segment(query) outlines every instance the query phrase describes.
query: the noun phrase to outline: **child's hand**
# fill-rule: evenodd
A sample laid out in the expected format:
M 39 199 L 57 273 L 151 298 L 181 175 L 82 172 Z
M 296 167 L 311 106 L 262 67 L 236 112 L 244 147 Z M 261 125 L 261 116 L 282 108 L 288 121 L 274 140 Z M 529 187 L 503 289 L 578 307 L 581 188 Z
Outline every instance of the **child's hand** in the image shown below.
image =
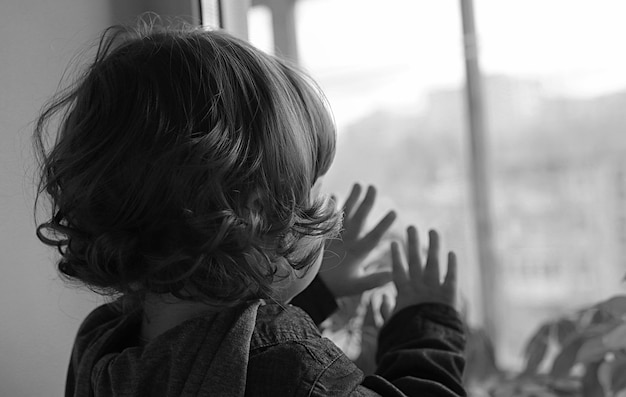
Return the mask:
M 377 323 L 375 312 L 379 311 L 382 318 L 383 322 L 387 322 L 391 315 L 393 307 L 387 295 L 383 295 L 379 309 L 375 308 L 372 299 L 367 304 L 366 310 L 361 329 L 361 350 L 360 354 L 354 361 L 357 366 L 363 371 L 365 375 L 370 375 L 375 373 L 376 369 L 376 355 L 378 343 L 378 335 L 382 324 Z
M 376 190 L 373 186 L 369 187 L 362 202 L 358 206 L 356 205 L 361 195 L 361 188 L 360 184 L 354 184 L 351 192 L 347 199 L 343 209 L 344 215 L 344 229 L 338 239 L 328 240 L 325 250 L 324 256 L 319 275 L 335 297 L 356 295 L 368 290 L 385 284 L 392 279 L 391 272 L 385 271 L 369 274 L 363 274 L 363 261 L 372 250 L 377 246 L 384 234 L 391 226 L 395 220 L 396 216 L 395 212 L 391 211 L 370 231 L 363 236 L 363 228 L 374 204 L 376 196 Z
M 447 273 L 443 282 L 440 281 L 439 258 L 439 236 L 434 230 L 429 232 L 429 246 L 426 263 L 423 267 L 419 252 L 419 242 L 416 228 L 412 226 L 407 229 L 408 245 L 408 270 L 398 242 L 392 243 L 391 247 L 393 270 L 393 279 L 397 289 L 395 313 L 407 307 L 428 302 L 443 303 L 454 307 L 456 298 L 456 277 L 457 267 L 455 254 L 451 251 L 448 255 Z

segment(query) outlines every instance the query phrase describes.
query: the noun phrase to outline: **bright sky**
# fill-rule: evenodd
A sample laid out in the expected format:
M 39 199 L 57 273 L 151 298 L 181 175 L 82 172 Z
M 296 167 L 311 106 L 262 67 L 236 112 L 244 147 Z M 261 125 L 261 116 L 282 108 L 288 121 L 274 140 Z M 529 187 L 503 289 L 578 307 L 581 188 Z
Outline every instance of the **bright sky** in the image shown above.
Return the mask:
M 302 63 L 320 83 L 331 100 L 339 124 L 346 122 L 373 108 L 383 105 L 388 107 L 419 106 L 425 92 L 434 88 L 457 86 L 463 81 L 463 69 L 460 0 L 298 0 L 297 12 L 298 36 Z M 626 53 L 624 49 L 626 37 L 626 0 L 475 0 L 476 22 L 479 35 L 481 64 L 485 73 L 496 73 L 541 80 L 549 94 L 596 95 L 626 87 Z M 250 39 L 261 47 L 270 48 L 268 16 L 257 10 L 250 15 Z

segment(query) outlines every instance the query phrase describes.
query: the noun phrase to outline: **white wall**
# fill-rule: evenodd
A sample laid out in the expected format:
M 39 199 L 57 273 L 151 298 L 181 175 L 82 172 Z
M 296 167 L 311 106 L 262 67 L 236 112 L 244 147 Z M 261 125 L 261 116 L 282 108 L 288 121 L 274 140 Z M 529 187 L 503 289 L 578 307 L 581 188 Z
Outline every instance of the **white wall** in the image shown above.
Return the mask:
M 0 396 L 23 397 L 62 395 L 73 336 L 81 320 L 99 301 L 91 294 L 66 287 L 59 279 L 54 268 L 54 252 L 42 246 L 35 237 L 35 226 L 32 214 L 34 195 L 33 183 L 35 171 L 30 142 L 32 122 L 43 103 L 55 90 L 69 60 L 111 22 L 127 19 L 137 13 L 150 9 L 168 14 L 177 13 L 175 3 L 185 8 L 180 13 L 188 16 L 190 12 L 189 2 L 177 0 L 132 1 L 128 0 L 0 0 L 0 282 Z

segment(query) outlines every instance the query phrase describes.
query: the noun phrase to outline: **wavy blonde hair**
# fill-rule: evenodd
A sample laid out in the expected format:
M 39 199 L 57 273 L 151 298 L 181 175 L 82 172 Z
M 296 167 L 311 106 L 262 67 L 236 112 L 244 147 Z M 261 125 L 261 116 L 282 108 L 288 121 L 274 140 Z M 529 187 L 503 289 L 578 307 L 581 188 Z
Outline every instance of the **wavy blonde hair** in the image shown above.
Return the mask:
M 315 181 L 329 169 L 335 150 L 335 127 L 325 100 L 317 86 L 302 71 L 282 60 L 266 54 L 224 32 L 185 27 L 162 27 L 143 24 L 139 29 L 116 25 L 103 33 L 95 57 L 73 85 L 62 91 L 43 109 L 35 129 L 34 140 L 41 166 L 40 194 L 46 194 L 52 203 L 50 219 L 39 225 L 37 235 L 43 243 L 57 247 L 62 254 L 57 267 L 66 278 L 79 281 L 102 294 L 170 293 L 180 298 L 232 305 L 247 299 L 271 296 L 277 259 L 286 259 L 295 270 L 311 266 L 326 238 L 336 235 L 341 219 L 333 203 L 325 198 L 312 199 L 309 194 Z M 297 248 L 303 237 L 313 237 L 313 248 L 303 254 Z M 49 135 L 55 137 L 53 145 L 46 145 Z

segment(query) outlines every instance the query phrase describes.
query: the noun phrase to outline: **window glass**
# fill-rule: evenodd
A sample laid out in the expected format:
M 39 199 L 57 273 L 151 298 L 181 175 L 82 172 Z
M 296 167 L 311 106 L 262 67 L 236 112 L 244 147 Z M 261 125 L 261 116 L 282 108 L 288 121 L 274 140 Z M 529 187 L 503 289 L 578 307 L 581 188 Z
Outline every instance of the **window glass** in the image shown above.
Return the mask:
M 434 228 L 440 232 L 443 242 L 443 250 L 454 249 L 461 261 L 459 277 L 466 314 L 476 323 L 481 315 L 475 255 L 475 245 L 469 195 L 464 103 L 459 95 L 464 80 L 460 15 L 457 1 L 437 1 L 391 0 L 383 2 L 368 0 L 300 0 L 296 9 L 300 62 L 321 85 L 332 106 L 338 127 L 338 149 L 334 164 L 324 181 L 324 190 L 345 199 L 353 182 L 376 185 L 379 193 L 378 205 L 371 217 L 371 227 L 390 209 L 397 210 L 399 217 L 389 236 L 403 236 L 408 225 L 416 225 L 426 247 L 428 230 Z M 380 254 L 388 254 L 387 242 Z M 374 254 L 373 262 L 380 264 L 390 261 L 377 261 Z
M 622 288 L 621 281 L 625 272 L 625 199 L 626 99 L 626 53 L 620 50 L 626 30 L 622 17 L 626 11 L 626 3 L 618 0 L 476 0 L 476 21 L 480 37 L 489 140 L 497 257 L 501 272 L 502 295 L 499 301 L 502 308 L 512 315 L 500 318 L 498 347 L 505 365 L 517 367 L 521 365 L 523 345 L 540 324 L 616 294 Z
M 474 0 L 483 78 L 490 188 L 494 233 L 494 253 L 499 272 L 498 312 L 492 313 L 497 327 L 495 346 L 499 364 L 506 369 L 521 369 L 525 344 L 542 323 L 620 292 L 626 254 L 626 52 L 622 50 L 626 29 L 626 3 L 618 0 Z M 338 127 L 338 150 L 335 162 L 324 182 L 325 190 L 344 199 L 353 182 L 375 185 L 379 190 L 378 206 L 372 218 L 374 223 L 392 208 L 400 214 L 391 235 L 401 235 L 408 224 L 416 224 L 425 242 L 428 228 L 440 230 L 445 249 L 453 249 L 459 257 L 462 309 L 471 326 L 480 328 L 483 317 L 476 248 L 469 167 L 469 134 L 466 126 L 461 18 L 458 0 L 297 0 L 296 15 L 300 62 L 322 86 L 333 108 Z M 256 11 L 250 13 L 251 40 L 271 49 L 271 17 Z

